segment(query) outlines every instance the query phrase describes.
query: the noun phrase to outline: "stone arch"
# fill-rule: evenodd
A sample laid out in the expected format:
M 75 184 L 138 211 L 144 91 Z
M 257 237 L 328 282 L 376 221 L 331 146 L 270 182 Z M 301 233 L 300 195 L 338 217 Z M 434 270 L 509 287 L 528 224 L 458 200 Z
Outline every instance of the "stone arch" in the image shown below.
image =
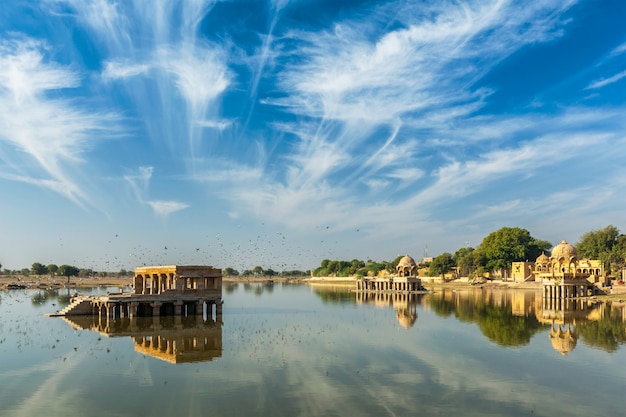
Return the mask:
M 171 316 L 175 315 L 175 306 L 173 302 L 164 302 L 160 307 L 159 312 L 160 316 Z
M 140 317 L 151 317 L 153 314 L 153 309 L 150 303 L 142 302 L 137 304 L 137 316 Z

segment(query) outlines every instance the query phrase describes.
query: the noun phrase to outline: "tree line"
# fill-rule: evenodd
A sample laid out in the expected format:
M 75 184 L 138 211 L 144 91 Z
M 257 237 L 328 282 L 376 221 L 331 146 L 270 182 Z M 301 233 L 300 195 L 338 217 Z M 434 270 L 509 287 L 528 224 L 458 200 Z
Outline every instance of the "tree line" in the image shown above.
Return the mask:
M 223 276 L 260 277 L 298 277 L 309 276 L 308 272 L 299 270 L 286 270 L 279 272 L 276 271 L 271 268 L 264 269 L 264 268 L 260 266 L 256 266 L 253 268 L 244 270 L 241 272 L 231 267 L 227 267 L 222 270 Z
M 55 264 L 51 264 L 45 265 L 39 262 L 34 262 L 31 266 L 31 268 L 24 268 L 20 270 L 10 270 L 6 269 L 2 271 L 2 274 L 7 275 L 38 276 L 46 276 L 46 275 L 67 277 L 69 282 L 69 277 L 97 277 L 120 276 L 120 277 L 132 275 L 132 272 L 122 269 L 118 272 L 94 271 L 93 269 L 81 268 L 71 265 L 64 264 L 59 266 Z M 0 270 L 2 266 L 0 263 Z
M 423 263 L 421 267 L 426 268 L 428 276 L 442 276 L 456 269 L 459 276 L 473 277 L 488 274 L 496 276 L 506 276 L 510 271 L 512 262 L 533 261 L 543 253 L 549 254 L 553 246 L 551 242 L 533 237 L 528 230 L 517 227 L 504 227 L 487 235 L 477 247 L 461 247 L 453 253 L 445 252 L 434 258 L 431 262 Z M 605 228 L 584 233 L 575 245 L 579 258 L 598 259 L 602 261 L 608 274 L 615 273 L 626 266 L 626 235 L 622 234 L 615 226 L 610 225 Z M 377 262 L 370 260 L 365 262 L 355 259 L 351 261 L 330 260 L 326 259 L 314 271 L 314 276 L 375 276 L 384 270 L 393 274 L 402 256 L 398 256 L 394 260 Z

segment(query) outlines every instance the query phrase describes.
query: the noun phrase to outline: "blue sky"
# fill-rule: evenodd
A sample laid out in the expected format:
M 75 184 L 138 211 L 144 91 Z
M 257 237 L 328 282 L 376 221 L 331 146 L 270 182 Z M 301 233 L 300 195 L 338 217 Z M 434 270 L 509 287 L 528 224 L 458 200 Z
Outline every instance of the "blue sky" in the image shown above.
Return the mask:
M 624 231 L 626 197 L 626 1 L 324 1 L 302 0 L 246 1 L 16 0 L 0 4 L 0 261 L 5 269 L 29 267 L 33 262 L 67 264 L 113 271 L 145 264 L 205 264 L 243 269 L 258 265 L 276 270 L 315 268 L 323 258 L 389 260 L 406 252 L 417 258 L 479 244 L 485 235 L 504 226 L 524 227 L 540 240 L 576 242 L 582 233 L 612 224 Z

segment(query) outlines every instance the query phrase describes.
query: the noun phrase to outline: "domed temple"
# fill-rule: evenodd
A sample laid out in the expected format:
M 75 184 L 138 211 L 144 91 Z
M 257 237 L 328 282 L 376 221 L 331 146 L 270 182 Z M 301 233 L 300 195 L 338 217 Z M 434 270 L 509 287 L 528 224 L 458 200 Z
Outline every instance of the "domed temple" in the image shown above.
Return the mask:
M 412 257 L 406 255 L 397 263 L 395 276 L 387 276 L 365 277 L 356 281 L 356 291 L 383 292 L 421 292 L 425 290 L 421 284 L 421 279 L 417 277 L 418 269 L 418 265 Z
M 399 276 L 417 276 L 418 266 L 414 259 L 408 255 L 403 256 L 396 267 L 396 271 Z
M 575 247 L 563 240 L 552 249 L 550 256 L 543 253 L 533 262 L 513 262 L 512 267 L 512 276 L 517 281 L 529 281 L 542 282 L 545 298 L 572 298 L 585 296 L 593 294 L 606 283 L 606 275 L 601 260 L 579 259 Z

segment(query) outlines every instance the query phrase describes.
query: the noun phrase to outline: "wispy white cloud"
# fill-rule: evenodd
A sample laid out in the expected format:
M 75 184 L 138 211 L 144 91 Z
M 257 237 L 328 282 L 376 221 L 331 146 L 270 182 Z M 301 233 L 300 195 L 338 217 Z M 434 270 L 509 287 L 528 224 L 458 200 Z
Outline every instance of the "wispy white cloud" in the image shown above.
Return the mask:
M 617 82 L 623 78 L 626 77 L 626 70 L 607 78 L 594 81 L 585 88 L 588 89 L 596 89 L 601 88 L 607 85 Z
M 522 6 L 511 3 L 499 2 L 468 2 L 462 7 L 452 7 L 444 1 L 438 6 L 402 10 L 401 27 L 380 35 L 378 26 L 372 26 L 373 18 L 364 22 L 352 21 L 337 23 L 332 31 L 313 33 L 293 33 L 304 43 L 300 51 L 307 58 L 298 60 L 282 74 L 283 87 L 292 93 L 289 99 L 277 101 L 298 113 L 341 120 L 358 119 L 373 121 L 388 121 L 411 112 L 473 102 L 481 97 L 480 91 L 472 91 L 472 84 L 494 64 L 522 46 L 559 36 L 560 16 L 573 2 L 564 2 L 558 5 L 544 1 Z M 474 63 L 478 57 L 481 62 L 480 68 Z
M 175 83 L 179 91 L 187 101 L 194 121 L 201 119 L 205 112 L 207 105 L 224 91 L 229 83 L 229 72 L 224 63 L 224 58 L 220 56 L 219 50 L 213 49 L 207 47 L 203 48 L 188 44 L 183 44 L 171 49 L 164 48 L 157 51 L 159 65 L 174 77 Z
M 234 183 L 230 188 L 230 199 L 294 226 L 319 222 L 351 224 L 353 219 L 376 221 L 380 209 L 410 217 L 417 200 L 444 201 L 448 187 L 467 190 L 458 193 L 457 198 L 472 189 L 465 186 L 473 181 L 488 182 L 509 174 L 511 164 L 518 173 L 524 164 L 532 165 L 533 148 L 511 146 L 510 154 L 505 151 L 499 156 L 497 149 L 514 135 L 498 138 L 509 127 L 526 132 L 529 142 L 541 136 L 536 130 L 539 118 L 486 118 L 469 126 L 468 117 L 481 108 L 491 91 L 475 84 L 496 64 L 524 46 L 560 37 L 564 22 L 560 16 L 575 2 L 554 3 L 543 1 L 524 6 L 507 2 L 467 2 L 460 6 L 440 3 L 415 7 L 402 3 L 389 3 L 371 10 L 371 19 L 337 21 L 332 29 L 319 32 L 292 31 L 279 41 L 298 43 L 297 58 L 287 60 L 276 75 L 281 92 L 277 98 L 267 97 L 263 103 L 282 107 L 286 111 L 302 117 L 302 122 L 281 124 L 280 129 L 298 139 L 284 158 L 287 163 L 283 176 L 267 175 L 253 184 Z M 458 144 L 472 150 L 465 162 L 454 161 L 430 173 L 432 154 L 445 154 L 445 149 Z M 485 157 L 477 156 L 468 139 L 498 143 Z M 388 197 L 399 189 L 412 186 L 412 190 L 392 205 Z M 391 14 L 397 19 L 391 29 L 381 31 L 380 23 Z M 415 187 L 417 181 L 428 183 L 429 176 L 437 179 L 429 188 Z M 305 221 L 289 221 L 292 212 L 307 217 Z M 370 192 L 360 195 L 358 184 L 365 184 Z M 363 202 L 378 198 L 375 207 Z
M 138 202 L 149 206 L 157 216 L 165 218 L 174 213 L 189 207 L 189 205 L 182 202 L 170 200 L 154 200 L 148 199 L 148 192 L 151 179 L 154 171 L 154 167 L 139 167 L 136 173 L 129 174 L 124 176 L 124 179 L 129 185 Z
M 108 80 L 124 79 L 144 75 L 151 69 L 150 65 L 146 64 L 136 64 L 112 61 L 106 62 L 102 75 L 103 79 Z
M 223 119 L 221 120 L 215 120 L 197 121 L 196 123 L 198 126 L 215 129 L 219 131 L 223 131 L 233 125 L 232 121 Z
M 214 120 L 215 126 L 220 126 L 220 98 L 231 83 L 233 76 L 227 65 L 227 46 L 213 44 L 199 33 L 200 24 L 217 1 L 211 0 L 197 0 L 181 2 L 173 0 L 150 2 L 139 0 L 120 2 L 105 0 L 51 0 L 47 3 L 52 11 L 69 10 L 79 26 L 90 36 L 103 62 L 102 78 L 106 83 L 115 80 L 122 82 L 129 98 L 134 101 L 141 117 L 150 124 L 148 132 L 154 142 L 167 144 L 172 152 L 190 162 L 190 169 L 194 169 L 196 160 L 201 157 L 202 139 L 206 132 L 202 125 Z
M 155 214 L 161 217 L 166 217 L 173 213 L 184 209 L 189 207 L 189 205 L 181 202 L 174 201 L 152 200 L 145 202 L 154 210 Z
M 151 167 L 147 167 L 139 167 L 136 173 L 125 175 L 123 178 L 129 185 L 136 199 L 140 201 L 143 201 L 148 192 L 150 181 L 155 168 Z
M 626 52 L 626 42 L 613 49 L 613 51 L 611 51 L 611 56 L 615 56 L 620 55 L 625 52 Z
M 119 131 L 119 117 L 110 113 L 100 113 L 81 110 L 75 101 L 57 98 L 58 91 L 79 87 L 80 77 L 75 71 L 51 61 L 47 56 L 47 46 L 43 43 L 27 38 L 5 40 L 0 46 L 0 108 L 0 141 L 13 148 L 5 148 L 0 156 L 15 175 L 9 171 L 4 174 L 5 179 L 12 177 L 21 181 L 41 186 L 61 194 L 81 206 L 89 202 L 89 196 L 78 183 L 78 179 L 72 172 L 72 168 L 83 162 L 83 155 L 95 145 L 94 139 L 111 136 Z

